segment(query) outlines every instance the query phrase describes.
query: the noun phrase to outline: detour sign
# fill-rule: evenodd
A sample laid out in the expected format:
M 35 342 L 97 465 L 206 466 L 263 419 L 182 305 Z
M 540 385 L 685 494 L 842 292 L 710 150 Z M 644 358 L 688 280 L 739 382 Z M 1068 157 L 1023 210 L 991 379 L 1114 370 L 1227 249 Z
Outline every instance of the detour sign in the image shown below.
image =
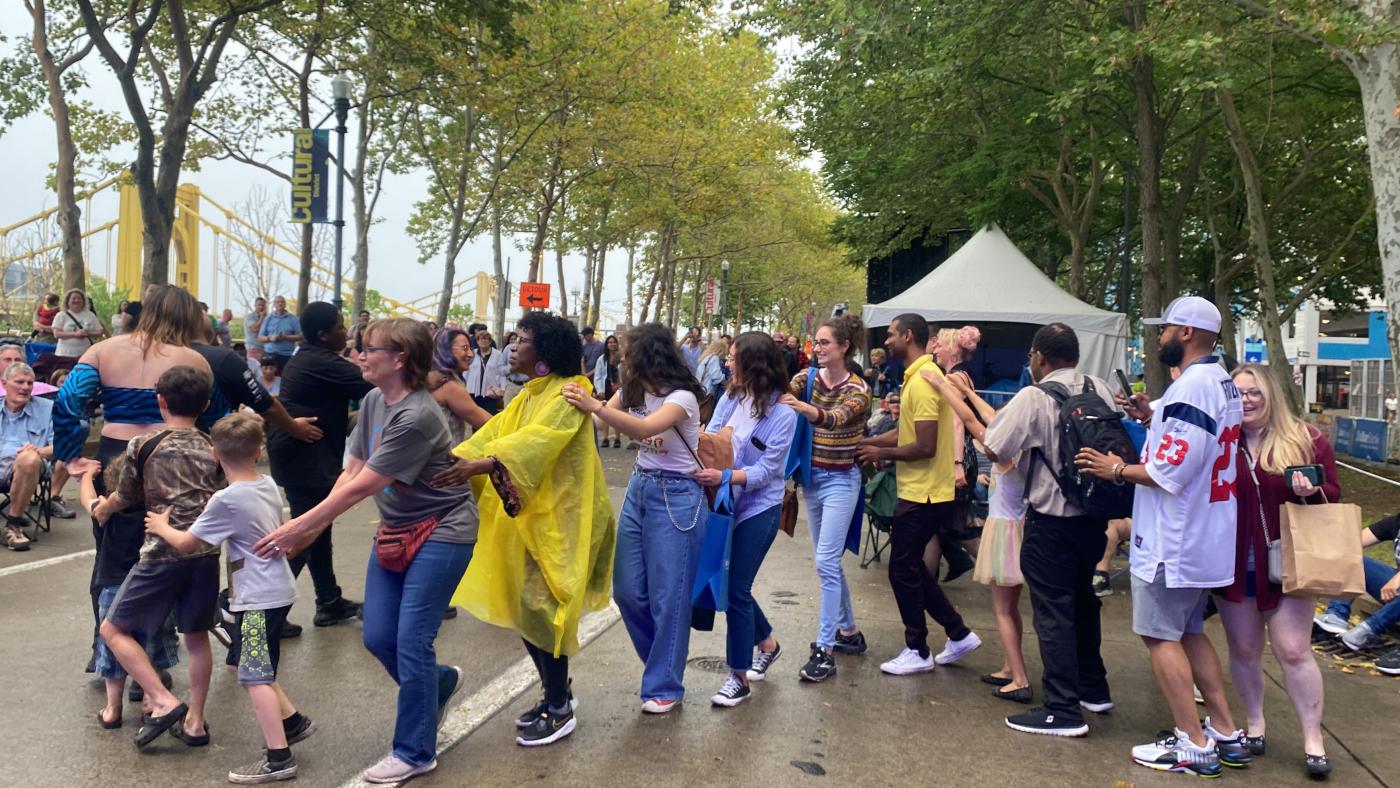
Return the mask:
M 519 295 L 519 305 L 524 308 L 545 309 L 549 308 L 550 292 L 550 285 L 546 283 L 525 282 L 520 284 Z

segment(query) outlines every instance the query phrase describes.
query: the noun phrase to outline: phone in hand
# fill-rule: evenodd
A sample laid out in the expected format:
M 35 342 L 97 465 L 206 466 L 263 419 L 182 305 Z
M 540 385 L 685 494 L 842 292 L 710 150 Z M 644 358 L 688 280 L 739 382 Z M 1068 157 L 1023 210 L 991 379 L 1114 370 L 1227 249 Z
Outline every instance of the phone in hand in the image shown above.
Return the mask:
M 1132 401 L 1133 393 L 1131 386 L 1123 370 L 1119 369 L 1115 369 L 1115 375 L 1122 390 L 1124 398 L 1130 402 Z
M 1314 487 L 1319 487 L 1323 484 L 1324 474 L 1323 466 L 1319 464 L 1307 464 L 1309 465 L 1290 466 L 1285 469 L 1283 477 L 1285 482 L 1291 486 L 1292 477 L 1295 472 L 1302 473 Z

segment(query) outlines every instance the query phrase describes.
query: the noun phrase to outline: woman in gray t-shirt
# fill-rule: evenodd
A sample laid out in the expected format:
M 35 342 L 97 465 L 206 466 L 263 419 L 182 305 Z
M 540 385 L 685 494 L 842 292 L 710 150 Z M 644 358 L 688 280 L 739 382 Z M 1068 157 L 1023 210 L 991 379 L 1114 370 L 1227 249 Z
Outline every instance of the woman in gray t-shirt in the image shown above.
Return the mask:
M 392 752 L 363 774 L 369 782 L 397 782 L 426 772 L 435 766 L 436 733 L 441 712 L 450 706 L 464 683 L 460 667 L 437 664 L 434 643 L 441 617 L 471 558 L 477 537 L 478 513 L 469 483 L 434 488 L 429 481 L 455 464 L 448 428 L 436 401 L 426 388 L 432 359 L 432 339 L 420 323 L 405 318 L 372 322 L 360 353 L 364 379 L 378 387 L 363 398 L 358 423 L 349 441 L 349 458 L 333 492 L 323 502 L 257 543 L 260 554 L 272 555 L 308 545 L 335 517 L 372 495 L 384 526 L 414 526 L 407 542 L 423 541 L 403 572 L 386 568 L 372 552 L 366 573 L 363 641 L 400 685 Z

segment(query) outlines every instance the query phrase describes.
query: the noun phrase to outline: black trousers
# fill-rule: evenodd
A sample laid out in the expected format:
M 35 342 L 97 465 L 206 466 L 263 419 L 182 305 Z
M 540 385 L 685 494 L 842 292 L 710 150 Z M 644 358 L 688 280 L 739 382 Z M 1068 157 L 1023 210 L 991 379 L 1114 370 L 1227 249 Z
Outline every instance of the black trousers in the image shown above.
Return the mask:
M 323 530 L 311 545 L 289 561 L 294 576 L 298 578 L 304 567 L 309 566 L 315 590 L 315 602 L 318 609 L 333 603 L 342 598 L 342 590 L 338 584 L 333 562 L 332 525 Z M 285 490 L 292 518 L 300 516 L 322 502 L 331 492 L 331 487 L 286 487 Z
M 1092 579 L 1096 564 L 1101 560 L 1106 546 L 1105 522 L 1084 516 L 1065 518 L 1044 515 L 1031 511 L 1026 522 L 1019 564 L 1028 589 L 1043 666 L 1043 706 L 1063 720 L 1083 721 L 1079 700 L 1105 702 L 1111 698 L 1101 651 L 1100 601 L 1093 592 Z
M 929 652 L 925 612 L 941 625 L 950 639 L 958 640 L 967 636 L 970 631 L 939 585 L 935 570 L 931 573 L 922 560 L 929 541 L 953 525 L 957 506 L 953 502 L 933 503 L 917 503 L 899 500 L 894 509 L 891 528 L 889 579 L 905 629 L 906 646 L 926 657 Z
M 552 709 L 563 709 L 569 702 L 568 656 L 563 655 L 556 657 L 551 653 L 537 647 L 528 641 L 523 641 L 527 651 L 534 662 L 540 675 L 544 690 L 545 699 Z

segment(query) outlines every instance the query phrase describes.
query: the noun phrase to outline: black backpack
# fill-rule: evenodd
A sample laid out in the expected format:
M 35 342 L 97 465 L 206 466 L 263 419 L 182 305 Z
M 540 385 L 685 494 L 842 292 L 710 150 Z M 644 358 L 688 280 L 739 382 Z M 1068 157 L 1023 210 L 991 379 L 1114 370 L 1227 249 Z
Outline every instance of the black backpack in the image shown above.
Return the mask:
M 1039 389 L 1054 399 L 1059 406 L 1057 425 L 1059 440 L 1058 472 L 1038 448 L 1032 451 L 1053 475 L 1060 489 L 1069 502 L 1094 519 L 1107 520 L 1131 517 L 1135 485 L 1126 483 L 1121 485 L 1079 472 L 1074 458 L 1081 448 L 1092 448 L 1100 452 L 1115 454 L 1131 465 L 1138 457 L 1134 444 L 1122 423 L 1122 415 L 1112 408 L 1097 394 L 1093 382 L 1086 377 L 1081 393 L 1072 394 L 1064 384 L 1051 382 L 1037 385 Z

